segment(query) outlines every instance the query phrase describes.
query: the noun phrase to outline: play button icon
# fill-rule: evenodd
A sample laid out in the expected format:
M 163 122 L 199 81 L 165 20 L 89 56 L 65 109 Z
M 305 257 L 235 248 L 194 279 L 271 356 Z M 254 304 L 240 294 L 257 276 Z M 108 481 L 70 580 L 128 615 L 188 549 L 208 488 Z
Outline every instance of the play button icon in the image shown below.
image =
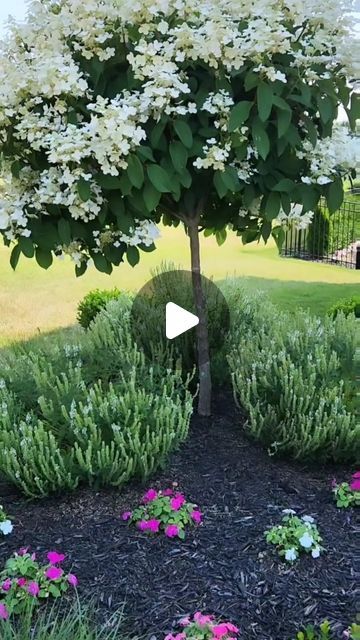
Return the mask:
M 166 305 L 166 337 L 169 339 L 173 339 L 191 329 L 199 324 L 199 318 L 182 307 L 172 302 L 168 302 Z

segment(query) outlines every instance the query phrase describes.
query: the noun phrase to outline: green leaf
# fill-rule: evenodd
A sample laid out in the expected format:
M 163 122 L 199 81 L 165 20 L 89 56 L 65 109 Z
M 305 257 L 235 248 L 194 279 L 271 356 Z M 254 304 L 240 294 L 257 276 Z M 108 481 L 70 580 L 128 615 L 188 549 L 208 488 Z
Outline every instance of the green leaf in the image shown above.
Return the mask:
M 34 256 L 35 250 L 32 240 L 28 237 L 21 236 L 18 240 L 20 247 L 22 252 L 26 257 L 31 258 Z
M 174 123 L 174 128 L 179 138 L 185 147 L 191 149 L 193 142 L 193 136 L 192 131 L 189 125 L 183 120 L 176 120 Z
M 11 165 L 11 171 L 12 175 L 16 178 L 19 178 L 21 169 L 22 168 L 21 164 L 19 160 L 15 160 Z
M 260 119 L 264 122 L 269 118 L 271 112 L 273 101 L 273 91 L 270 85 L 262 81 L 261 81 L 257 88 L 257 106 Z
M 167 173 L 160 165 L 152 164 L 154 165 L 149 165 L 147 170 L 149 179 L 155 188 L 161 193 L 172 192 L 172 187 L 171 182 Z
M 150 134 L 150 140 L 152 147 L 156 149 L 157 148 L 159 144 L 167 123 L 167 122 L 166 118 L 165 120 L 161 120 L 155 125 Z
M 265 208 L 265 214 L 267 220 L 271 220 L 275 219 L 278 215 L 280 210 L 281 202 L 281 198 L 280 193 L 275 192 L 271 192 L 266 199 Z
M 155 162 L 155 160 L 152 149 L 149 147 L 145 145 L 141 145 L 141 146 L 137 148 L 137 153 L 145 159 L 150 161 Z
M 279 109 L 289 111 L 291 112 L 292 111 L 290 106 L 284 99 L 279 96 L 275 95 L 273 95 L 272 100 L 274 105 L 278 107 Z
M 318 96 L 317 103 L 320 114 L 321 119 L 324 124 L 325 124 L 331 119 L 333 112 L 334 109 L 332 100 L 327 96 L 322 97 Z
M 278 111 L 277 120 L 277 125 L 278 137 L 281 138 L 287 131 L 288 130 L 291 123 L 292 117 L 292 112 L 287 110 L 280 110 Z
M 35 252 L 36 260 L 40 267 L 47 269 L 52 265 L 53 259 L 52 253 L 50 250 L 46 250 L 39 247 L 37 247 Z
M 270 150 L 270 141 L 267 133 L 262 123 L 259 118 L 255 118 L 252 125 L 252 136 L 256 147 L 261 157 L 266 160 Z
M 76 277 L 80 277 L 81 276 L 86 272 L 87 268 L 87 260 L 82 260 L 80 264 L 81 265 L 75 265 L 75 271 Z
M 271 221 L 265 220 L 267 221 L 264 221 L 261 227 L 261 234 L 265 244 L 270 236 L 272 227 Z
M 181 184 L 183 186 L 187 189 L 189 189 L 192 183 L 192 177 L 190 172 L 186 169 L 184 169 L 178 177 Z
M 228 129 L 229 132 L 233 132 L 245 122 L 249 116 L 251 108 L 252 108 L 253 104 L 251 101 L 241 101 L 234 106 L 231 111 L 229 120 Z
M 295 185 L 293 181 L 287 178 L 284 178 L 279 181 L 272 189 L 274 191 L 285 192 L 289 193 L 290 192 L 294 189 Z
M 100 174 L 96 176 L 96 180 L 99 185 L 103 188 L 109 190 L 113 190 L 122 188 L 121 187 L 121 182 L 119 177 L 105 174 Z
M 360 117 L 360 95 L 354 92 L 351 96 L 350 108 L 346 108 L 346 110 L 349 120 L 350 127 L 353 132 L 356 128 L 356 122 Z
M 95 266 L 97 270 L 104 273 L 111 274 L 112 270 L 112 266 L 110 262 L 106 259 L 104 255 L 100 253 L 90 251 L 91 258 L 92 258 Z
M 285 240 L 285 231 L 283 227 L 281 226 L 277 226 L 272 229 L 272 233 L 271 234 L 274 239 L 278 249 L 280 251 Z
M 139 262 L 140 258 L 140 254 L 138 249 L 134 246 L 128 246 L 126 253 L 128 263 L 133 267 Z
M 218 230 L 217 229 L 215 233 L 216 239 L 216 243 L 217 241 L 218 246 L 221 246 L 225 241 L 227 237 L 227 232 L 225 226 L 223 229 Z
M 221 199 L 224 197 L 228 190 L 222 178 L 222 172 L 218 171 L 217 170 L 214 174 L 213 182 L 219 197 Z
M 128 158 L 127 174 L 132 185 L 140 190 L 144 182 L 144 171 L 143 166 L 141 162 L 138 157 L 134 154 L 130 154 Z
M 58 231 L 59 237 L 61 241 L 64 245 L 69 245 L 71 241 L 71 226 L 69 221 L 63 218 L 61 218 L 58 222 Z
M 12 250 L 10 257 L 10 264 L 13 270 L 15 270 L 19 260 L 19 258 L 21 254 L 21 249 L 19 244 L 16 244 Z
M 248 229 L 243 232 L 242 236 L 242 240 L 243 244 L 247 244 L 259 239 L 259 231 L 256 229 Z
M 146 208 L 149 213 L 155 210 L 159 203 L 161 197 L 161 193 L 149 182 L 146 182 L 143 192 L 143 196 Z
M 81 176 L 77 184 L 77 188 L 80 199 L 84 202 L 86 202 L 90 199 L 91 195 L 91 187 L 89 182 L 82 177 Z
M 240 184 L 238 175 L 235 167 L 226 166 L 224 171 L 220 173 L 223 182 L 229 191 L 234 192 L 239 191 Z
M 339 177 L 337 180 L 333 182 L 329 185 L 327 194 L 326 198 L 329 211 L 332 214 L 339 210 L 343 201 L 344 195 L 343 185 L 342 181 Z
M 185 146 L 180 142 L 174 141 L 169 144 L 169 150 L 173 166 L 178 173 L 181 173 L 186 167 L 188 159 L 188 153 Z

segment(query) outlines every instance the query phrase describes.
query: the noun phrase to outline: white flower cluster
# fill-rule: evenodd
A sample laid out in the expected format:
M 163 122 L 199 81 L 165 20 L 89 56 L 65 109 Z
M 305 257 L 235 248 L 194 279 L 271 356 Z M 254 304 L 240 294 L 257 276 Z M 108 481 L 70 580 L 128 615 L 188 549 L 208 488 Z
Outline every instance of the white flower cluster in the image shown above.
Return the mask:
M 41 152 L 50 166 L 44 170 L 33 170 L 28 165 L 21 169 L 19 177 L 9 179 L 9 167 L 4 163 L 0 177 L 6 184 L 5 194 L 0 200 L 0 229 L 8 240 L 28 234 L 27 224 L 30 218 L 51 204 L 66 207 L 73 218 L 88 222 L 100 214 L 104 198 L 101 189 L 93 178 L 95 171 L 117 177 L 127 166 L 129 153 L 146 140 L 146 124 L 150 118 L 157 120 L 164 114 L 181 116 L 203 110 L 215 116 L 215 125 L 223 139 L 210 138 L 204 147 L 203 157 L 195 159 L 194 166 L 200 169 L 224 170 L 231 154 L 231 143 L 226 133 L 229 114 L 234 99 L 225 90 L 209 93 L 200 108 L 189 98 L 191 80 L 183 68 L 199 62 L 215 70 L 223 68 L 229 77 L 247 65 L 271 82 L 286 82 L 285 70 L 274 66 L 271 62 L 277 54 L 286 54 L 304 78 L 316 79 L 315 67 L 320 62 L 322 66 L 321 77 L 336 70 L 356 78 L 352 64 L 356 42 L 349 38 L 349 21 L 344 10 L 345 0 L 291 0 L 287 3 L 262 0 L 88 0 L 33 1 L 29 4 L 29 18 L 24 25 L 12 24 L 8 35 L 0 47 L 0 72 L 3 79 L 0 88 L 0 143 L 7 141 L 10 128 L 15 144 L 21 144 L 21 158 L 16 151 L 14 158 L 27 163 L 35 152 Z M 330 140 L 319 142 L 314 152 L 305 141 L 301 154 L 312 162 L 310 174 L 303 179 L 321 184 L 331 179 L 339 162 L 338 144 L 333 151 Z M 137 88 L 126 91 L 121 89 L 113 98 L 99 96 L 94 78 L 105 60 L 114 65 L 128 63 Z M 240 179 L 249 183 L 254 171 L 248 160 L 237 166 Z M 91 196 L 85 203 L 79 198 L 78 181 L 82 177 L 90 183 Z M 247 127 L 242 127 L 241 134 L 250 148 Z M 80 100 L 82 109 L 73 108 Z
M 159 229 L 155 223 L 145 220 L 135 220 L 135 226 L 130 228 L 128 234 L 126 234 L 118 230 L 109 227 L 100 232 L 97 230 L 93 232 L 96 245 L 95 251 L 101 251 L 106 246 L 112 245 L 116 247 L 119 247 L 121 243 L 132 246 L 137 246 L 142 244 L 148 247 L 152 245 L 161 235 Z
M 347 129 L 342 126 L 335 126 L 331 137 L 326 137 L 318 140 L 315 149 L 309 140 L 305 139 L 301 149 L 297 150 L 296 154 L 299 159 L 306 159 L 309 164 L 310 175 L 301 177 L 303 183 L 308 184 L 316 183 L 322 185 L 332 182 L 337 172 L 338 167 L 345 170 L 360 167 L 360 138 L 349 135 Z
M 194 166 L 199 169 L 204 168 L 206 169 L 211 167 L 215 170 L 224 171 L 226 166 L 226 162 L 229 157 L 231 149 L 231 143 L 229 142 L 223 146 L 214 138 L 212 138 L 207 140 L 203 148 L 203 158 L 198 157 L 193 163 Z
M 293 204 L 288 214 L 281 209 L 276 219 L 280 224 L 282 226 L 289 228 L 293 227 L 297 230 L 304 230 L 309 226 L 312 221 L 315 212 L 310 211 L 303 213 L 303 205 L 297 204 Z
M 0 531 L 3 535 L 7 535 L 11 533 L 13 530 L 13 526 L 11 520 L 7 517 L 3 508 L 1 504 L 0 507 Z

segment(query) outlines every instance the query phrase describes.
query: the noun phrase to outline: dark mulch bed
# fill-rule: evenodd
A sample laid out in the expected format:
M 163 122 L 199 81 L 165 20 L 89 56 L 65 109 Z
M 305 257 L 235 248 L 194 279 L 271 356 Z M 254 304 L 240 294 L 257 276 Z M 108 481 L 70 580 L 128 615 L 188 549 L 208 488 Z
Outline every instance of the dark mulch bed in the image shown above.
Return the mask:
M 328 618 L 339 631 L 356 617 L 360 599 L 356 591 L 355 559 L 357 547 L 355 535 L 356 524 L 354 511 L 336 509 L 329 488 L 332 471 L 310 470 L 273 459 L 244 436 L 239 425 L 241 419 L 230 398 L 222 396 L 217 398 L 215 413 L 211 421 L 194 417 L 190 439 L 171 459 L 165 471 L 158 474 L 148 486 L 164 488 L 176 479 L 188 499 L 198 504 L 205 514 L 204 525 L 189 534 L 184 542 L 169 540 L 163 536 L 149 537 L 126 525 L 118 518 L 122 511 L 138 504 L 144 489 L 137 482 L 120 490 L 94 492 L 85 488 L 74 494 L 32 503 L 24 502 L 23 498 L 4 494 L 1 500 L 15 519 L 16 526 L 13 534 L 0 540 L 0 564 L 15 550 L 26 545 L 41 552 L 56 548 L 67 553 L 68 565 L 79 576 L 81 596 L 95 596 L 105 615 L 125 602 L 126 626 L 130 631 L 160 638 L 171 629 L 173 621 L 186 614 L 199 610 L 223 616 L 240 625 L 244 639 L 289 640 L 299 625 Z M 283 508 L 295 508 L 299 513 L 316 516 L 328 552 L 316 560 L 306 557 L 292 568 L 280 562 L 273 547 L 266 544 L 263 531 L 279 521 Z

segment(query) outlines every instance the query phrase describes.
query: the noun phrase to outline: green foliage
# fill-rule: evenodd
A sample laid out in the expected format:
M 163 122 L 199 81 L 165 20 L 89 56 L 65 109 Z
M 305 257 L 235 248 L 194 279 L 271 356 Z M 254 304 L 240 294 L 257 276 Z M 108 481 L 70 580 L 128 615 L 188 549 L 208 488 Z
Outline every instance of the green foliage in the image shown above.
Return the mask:
M 295 640 L 335 640 L 335 636 L 332 631 L 329 621 L 326 620 L 317 627 L 310 625 L 306 626 L 303 630 L 298 632 Z M 348 630 L 344 631 L 343 636 L 344 639 L 347 638 L 350 640 L 360 640 L 360 625 L 353 623 Z
M 1 362 L 2 379 L 0 393 L 0 402 L 3 408 L 0 418 L 0 472 L 30 497 L 44 496 L 54 491 L 74 489 L 81 481 L 96 486 L 109 484 L 119 486 L 134 476 L 145 478 L 162 464 L 170 450 L 186 438 L 192 409 L 192 400 L 179 368 L 174 369 L 169 358 L 163 358 L 163 364 L 148 364 L 133 342 L 130 331 L 130 303 L 123 295 L 119 300 L 110 302 L 106 309 L 96 317 L 87 333 L 83 335 L 77 344 L 52 344 L 49 348 L 29 350 L 20 347 L 5 354 Z
M 360 452 L 360 427 L 350 409 L 350 402 L 355 368 L 356 320 L 339 315 L 334 321 L 327 317 L 323 320 L 312 317 L 307 312 L 282 313 L 261 295 L 251 297 L 229 287 L 232 313 L 232 327 L 228 358 L 236 400 L 247 410 L 249 417 L 247 428 L 250 434 L 265 445 L 271 454 L 283 454 L 297 459 L 345 461 L 356 460 Z
M 360 506 L 360 491 L 352 490 L 348 482 L 343 482 L 339 484 L 335 484 L 333 491 L 336 502 L 336 506 L 340 508 L 346 508 L 354 506 Z
M 274 526 L 269 530 L 265 532 L 266 541 L 276 546 L 280 557 L 291 563 L 296 561 L 301 553 L 310 553 L 313 558 L 318 558 L 322 550 L 321 543 L 322 539 L 313 518 L 310 516 L 297 517 L 294 510 L 288 509 L 282 512 L 286 514 L 282 519 L 282 524 Z
M 116 288 L 109 290 L 102 290 L 96 289 L 89 292 L 81 301 L 78 306 L 77 320 L 83 328 L 87 329 L 96 316 L 107 304 L 111 300 L 117 299 L 123 294 Z
M 321 207 L 317 207 L 314 212 L 314 216 L 308 230 L 307 239 L 307 248 L 311 257 L 320 258 L 327 254 L 329 248 L 330 238 L 330 222 L 328 214 Z
M 360 296 L 353 296 L 349 298 L 344 298 L 340 300 L 332 306 L 330 308 L 327 314 L 333 318 L 336 318 L 339 313 L 341 313 L 347 316 L 354 314 L 356 318 L 360 318 Z
M 96 624 L 94 620 L 93 607 L 83 605 L 78 601 L 67 607 L 56 605 L 47 608 L 34 618 L 33 613 L 33 607 L 29 606 L 22 616 L 15 620 L 0 621 L 0 635 L 2 640 L 47 640 L 124 640 L 126 636 L 120 632 L 123 621 L 123 615 L 121 610 L 112 615 L 103 625 Z

